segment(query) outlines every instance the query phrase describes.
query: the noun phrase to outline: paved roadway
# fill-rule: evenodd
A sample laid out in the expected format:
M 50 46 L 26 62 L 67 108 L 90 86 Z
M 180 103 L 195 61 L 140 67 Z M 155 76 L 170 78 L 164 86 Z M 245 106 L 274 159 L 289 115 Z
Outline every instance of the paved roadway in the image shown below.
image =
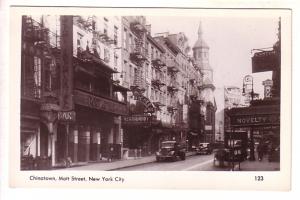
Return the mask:
M 174 162 L 170 161 L 166 161 L 150 163 L 145 164 L 136 166 L 128 167 L 121 169 L 116 170 L 119 171 L 214 171 L 225 170 L 220 168 L 213 166 L 213 154 L 210 155 L 196 155 L 188 157 L 187 156 L 185 161 L 179 160 Z

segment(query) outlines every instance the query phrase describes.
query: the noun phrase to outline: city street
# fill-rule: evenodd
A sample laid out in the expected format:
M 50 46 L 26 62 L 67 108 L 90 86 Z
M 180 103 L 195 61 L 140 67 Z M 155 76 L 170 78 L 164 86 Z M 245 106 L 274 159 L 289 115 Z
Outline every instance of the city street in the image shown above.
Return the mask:
M 185 161 L 179 160 L 175 162 L 169 161 L 156 162 L 148 163 L 147 164 L 120 169 L 117 171 L 209 171 L 222 170 L 221 168 L 217 168 L 213 166 L 213 154 L 209 155 L 197 155 L 189 157 L 187 157 Z

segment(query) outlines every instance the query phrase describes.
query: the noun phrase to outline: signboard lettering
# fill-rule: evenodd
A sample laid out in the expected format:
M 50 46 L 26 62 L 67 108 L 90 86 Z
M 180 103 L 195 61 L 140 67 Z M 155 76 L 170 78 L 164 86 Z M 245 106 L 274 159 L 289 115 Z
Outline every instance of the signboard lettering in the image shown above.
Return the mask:
M 232 116 L 231 119 L 231 125 L 240 125 L 238 126 L 246 125 L 244 126 L 251 125 L 259 125 L 276 124 L 280 124 L 280 118 L 279 114 L 268 114 L 263 115 L 256 115 L 238 116 Z
M 122 117 L 122 123 L 125 124 L 134 124 L 149 123 L 150 126 L 150 124 L 154 119 L 155 121 L 155 116 L 138 115 L 132 115 L 130 116 L 126 116 Z
M 73 111 L 62 111 L 58 112 L 58 120 L 61 121 L 75 121 L 76 119 L 76 113 Z
M 80 91 L 76 90 L 74 92 L 75 99 L 75 103 L 86 106 L 96 109 L 111 113 L 113 113 L 119 115 L 127 115 L 128 113 L 128 109 L 126 105 L 126 104 L 116 102 L 112 100 L 106 99 L 101 97 L 97 97 Z

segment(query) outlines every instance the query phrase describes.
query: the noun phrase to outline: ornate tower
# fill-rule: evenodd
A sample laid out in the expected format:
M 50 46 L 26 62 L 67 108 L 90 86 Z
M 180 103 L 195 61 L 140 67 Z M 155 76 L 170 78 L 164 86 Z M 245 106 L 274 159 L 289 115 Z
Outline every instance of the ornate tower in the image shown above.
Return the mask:
M 202 140 L 205 142 L 214 142 L 215 138 L 215 117 L 216 105 L 214 95 L 215 86 L 213 84 L 213 70 L 209 63 L 209 47 L 203 38 L 202 25 L 200 20 L 198 31 L 198 39 L 195 44 L 193 48 L 193 55 L 196 66 L 198 67 L 203 75 L 202 84 L 199 88 L 200 92 L 200 99 L 202 102 L 201 107 L 201 111 L 204 116 L 204 123 L 203 132 L 203 136 Z

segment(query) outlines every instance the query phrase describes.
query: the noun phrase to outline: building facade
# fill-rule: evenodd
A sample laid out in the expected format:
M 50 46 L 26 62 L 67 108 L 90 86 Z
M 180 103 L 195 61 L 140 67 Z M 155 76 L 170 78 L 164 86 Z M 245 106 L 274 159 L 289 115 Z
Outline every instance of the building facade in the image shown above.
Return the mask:
M 103 18 L 74 16 L 60 16 L 53 20 L 49 20 L 46 16 L 36 17 L 38 21 L 29 16 L 24 16 L 22 27 L 22 67 L 21 114 L 21 156 L 26 160 L 27 155 L 42 159 L 45 163 L 49 160 L 49 165 L 53 167 L 60 165 L 82 162 L 97 161 L 103 157 L 110 158 L 121 158 L 122 135 L 121 124 L 121 116 L 128 114 L 126 89 L 117 84 L 113 78 L 113 74 L 117 73 L 117 69 L 113 67 L 114 59 L 113 47 L 117 44 L 110 34 L 107 18 Z M 54 27 L 59 36 L 49 31 Z M 112 22 L 116 27 L 118 23 Z M 35 126 L 34 130 L 28 129 Z M 105 22 L 101 26 L 101 20 Z M 54 46 L 52 41 L 56 42 Z
M 21 99 L 21 169 L 27 169 L 33 159 L 40 160 L 30 169 L 41 169 L 47 167 L 69 166 L 73 164 L 94 162 L 103 159 L 125 159 L 132 156 L 144 156 L 154 154 L 159 148 L 162 140 L 175 140 L 187 143 L 190 150 L 201 142 L 214 142 L 214 113 L 216 108 L 213 95 L 212 70 L 208 64 L 208 46 L 195 45 L 193 58 L 189 56 L 190 48 L 187 37 L 184 33 L 151 35 L 151 25 L 147 25 L 145 16 L 24 16 L 22 20 Z

